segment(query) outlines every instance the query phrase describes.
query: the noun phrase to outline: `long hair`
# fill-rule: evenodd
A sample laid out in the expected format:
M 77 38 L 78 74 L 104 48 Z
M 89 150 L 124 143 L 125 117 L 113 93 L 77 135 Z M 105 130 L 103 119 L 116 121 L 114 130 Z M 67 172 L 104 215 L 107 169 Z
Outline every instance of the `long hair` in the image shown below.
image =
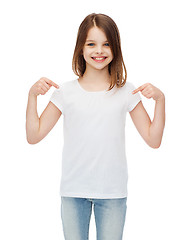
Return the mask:
M 86 63 L 82 53 L 83 49 L 87 36 L 89 30 L 93 27 L 97 27 L 101 29 L 105 34 L 109 43 L 113 56 L 113 60 L 109 63 L 108 68 L 109 73 L 111 77 L 111 83 L 109 89 L 110 91 L 115 85 L 119 88 L 124 86 L 127 78 L 127 71 L 124 63 L 121 49 L 121 45 L 120 34 L 117 26 L 113 19 L 108 16 L 104 14 L 100 14 L 92 13 L 85 17 L 85 18 L 80 25 L 78 30 L 76 43 L 73 56 L 72 63 L 72 67 L 73 71 L 77 76 L 82 77 L 86 69 Z

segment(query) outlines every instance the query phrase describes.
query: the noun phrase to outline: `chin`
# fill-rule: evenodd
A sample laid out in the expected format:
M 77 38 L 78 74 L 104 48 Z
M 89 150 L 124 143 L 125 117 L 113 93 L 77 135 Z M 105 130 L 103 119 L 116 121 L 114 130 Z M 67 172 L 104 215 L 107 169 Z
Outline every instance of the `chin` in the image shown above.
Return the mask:
M 108 65 L 104 66 L 100 66 L 102 67 L 98 66 L 100 67 L 93 66 L 91 67 L 97 70 L 102 70 L 109 67 L 108 66 Z
M 95 69 L 101 70 L 105 68 L 108 68 L 109 63 L 103 64 L 98 63 L 94 64 L 87 64 L 91 66 L 90 67 L 94 68 Z

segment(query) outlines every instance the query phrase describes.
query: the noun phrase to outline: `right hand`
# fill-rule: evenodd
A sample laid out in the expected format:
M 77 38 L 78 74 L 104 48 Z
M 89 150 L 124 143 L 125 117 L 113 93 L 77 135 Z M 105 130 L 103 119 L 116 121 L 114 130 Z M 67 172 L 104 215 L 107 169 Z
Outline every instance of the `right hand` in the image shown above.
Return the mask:
M 49 90 L 51 86 L 55 86 L 53 87 L 58 88 L 60 87 L 55 83 L 49 79 L 45 77 L 43 77 L 39 79 L 30 89 L 29 93 L 30 95 L 32 94 L 38 96 L 39 94 L 43 95 Z

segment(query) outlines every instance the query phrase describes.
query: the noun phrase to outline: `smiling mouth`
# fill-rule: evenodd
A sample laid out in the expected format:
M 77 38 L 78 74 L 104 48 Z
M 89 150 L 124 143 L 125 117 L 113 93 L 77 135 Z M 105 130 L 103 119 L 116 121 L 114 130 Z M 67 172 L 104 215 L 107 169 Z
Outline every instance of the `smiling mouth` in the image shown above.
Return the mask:
M 97 62 L 102 62 L 108 57 L 92 57 L 93 60 Z

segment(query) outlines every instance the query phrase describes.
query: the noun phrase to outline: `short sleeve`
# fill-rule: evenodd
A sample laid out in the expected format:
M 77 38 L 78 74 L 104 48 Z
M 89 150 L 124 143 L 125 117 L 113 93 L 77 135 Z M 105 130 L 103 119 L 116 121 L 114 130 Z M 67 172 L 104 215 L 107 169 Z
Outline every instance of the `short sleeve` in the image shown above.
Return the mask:
M 54 104 L 55 104 L 58 109 L 63 113 L 64 112 L 63 109 L 64 96 L 63 95 L 62 87 L 63 86 L 59 85 L 59 88 L 54 90 L 54 91 L 51 96 L 49 100 L 50 101 Z
M 142 99 L 139 92 L 138 92 L 134 94 L 132 94 L 132 91 L 136 89 L 136 88 L 132 83 L 128 82 L 127 95 L 127 112 L 131 112 L 135 107 Z

